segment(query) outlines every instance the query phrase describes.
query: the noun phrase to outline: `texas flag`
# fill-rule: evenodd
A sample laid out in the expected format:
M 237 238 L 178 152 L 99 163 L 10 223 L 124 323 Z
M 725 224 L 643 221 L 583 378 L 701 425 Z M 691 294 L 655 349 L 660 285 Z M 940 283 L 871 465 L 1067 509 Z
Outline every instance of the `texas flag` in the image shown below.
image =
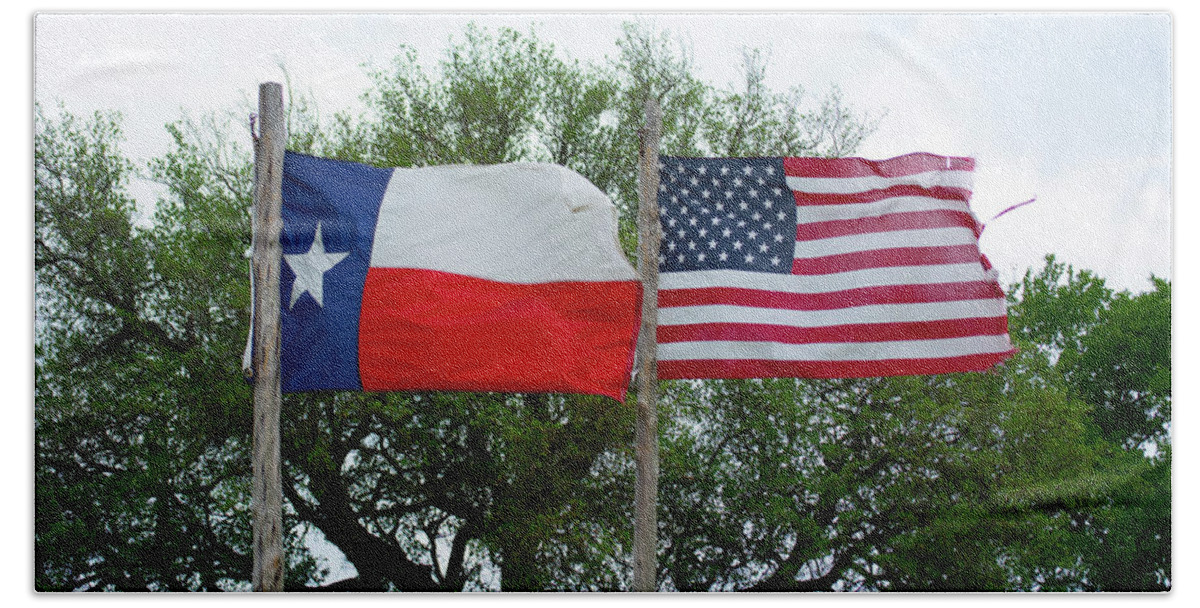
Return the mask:
M 617 245 L 617 211 L 604 193 L 574 171 L 552 164 L 518 164 L 389 169 L 286 153 L 284 162 L 281 297 L 282 388 L 284 392 L 319 390 L 450 390 L 520 392 L 568 392 L 606 395 L 624 401 L 640 320 L 641 284 Z

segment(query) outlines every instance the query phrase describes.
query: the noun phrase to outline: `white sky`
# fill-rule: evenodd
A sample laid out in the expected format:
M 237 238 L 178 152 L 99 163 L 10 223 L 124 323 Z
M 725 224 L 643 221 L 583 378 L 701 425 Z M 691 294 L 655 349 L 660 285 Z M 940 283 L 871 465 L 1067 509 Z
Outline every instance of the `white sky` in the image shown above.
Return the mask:
M 769 84 L 778 91 L 800 84 L 816 98 L 837 83 L 855 109 L 889 113 L 858 153 L 866 158 L 885 158 L 916 151 L 977 157 L 974 210 L 984 222 L 1009 205 L 1037 196 L 1038 200 L 987 227 L 981 246 L 1009 283 L 1051 251 L 1076 267 L 1093 269 L 1115 288 L 1147 289 L 1149 275 L 1172 276 L 1173 233 L 1181 236 L 1179 253 L 1188 251 L 1189 166 L 1172 158 L 1189 150 L 1183 140 L 1172 141 L 1173 129 L 1190 124 L 1184 88 L 1172 89 L 1172 77 L 1184 78 L 1190 64 L 1171 55 L 1191 57 L 1192 9 L 1163 5 L 1022 2 L 988 9 L 1171 10 L 1174 16 L 1094 13 L 991 14 L 657 14 L 650 21 L 682 37 L 692 49 L 700 77 L 719 85 L 736 82 L 742 47 L 770 50 Z M 323 15 L 280 14 L 45 16 L 33 27 L 33 10 L 96 10 L 81 2 L 28 7 L 4 17 L 10 57 L 25 57 L 29 72 L 10 75 L 10 82 L 35 82 L 35 99 L 49 106 L 61 101 L 76 115 L 111 108 L 123 112 L 127 152 L 142 161 L 164 152 L 169 144 L 163 125 L 187 115 L 198 117 L 215 112 L 244 116 L 251 109 L 258 82 L 282 79 L 285 65 L 296 89 L 314 94 L 324 115 L 361 107 L 356 97 L 369 85 L 363 63 L 385 66 L 402 42 L 416 47 L 426 65 L 438 60 L 449 36 L 460 38 L 467 21 L 524 28 L 538 21 L 537 33 L 573 57 L 592 62 L 616 53 L 615 40 L 628 13 L 532 14 L 533 10 L 558 10 L 555 3 L 524 5 L 519 15 Z M 31 192 L 29 146 L 13 145 L 14 191 Z M 809 4 L 740 1 L 701 9 L 796 10 Z M 426 10 L 486 10 L 486 4 L 451 0 L 417 7 Z M 621 10 L 674 10 L 696 4 L 627 2 Z M 261 10 L 328 10 L 304 2 L 258 3 Z M 844 0 L 817 8 L 893 10 L 887 5 Z M 1184 543 L 1176 542 L 1176 591 L 1186 586 Z M 244 3 L 219 2 L 179 9 L 245 10 Z M 357 2 L 346 9 L 397 10 L 394 3 Z M 28 130 L 29 104 L 9 109 Z M 1176 408 L 1176 429 L 1188 429 L 1186 407 Z M 1176 307 L 1177 327 L 1189 326 L 1182 305 Z M 154 6 L 124 3 L 116 8 L 149 11 Z M 16 588 L 29 589 L 27 576 L 13 581 Z M 1184 445 L 1176 441 L 1177 458 L 1188 458 Z M 19 257 L 28 255 L 27 241 L 18 241 Z M 30 210 L 30 195 L 16 197 Z M 960 8 L 933 3 L 935 11 Z M 30 366 L 27 350 L 16 359 Z
M 803 85 L 813 101 L 838 84 L 853 107 L 886 116 L 858 154 L 876 160 L 916 151 L 975 156 L 978 162 L 973 208 L 984 222 L 1008 206 L 1036 196 L 1039 201 L 1003 218 L 985 231 L 982 246 L 1008 283 L 1051 251 L 1067 262 L 1094 270 L 1118 288 L 1145 289 L 1149 275 L 1171 276 L 1171 20 L 1166 14 L 1060 14 L 1056 15 L 896 14 L 678 14 L 653 16 L 652 23 L 677 34 L 693 52 L 699 75 L 717 85 L 736 83 L 743 46 L 770 52 L 769 82 L 777 91 Z M 616 54 L 621 22 L 637 18 L 631 14 L 387 15 L 258 15 L 48 14 L 35 24 L 36 98 L 50 108 L 59 101 L 77 115 L 108 108 L 122 111 L 129 153 L 143 160 L 167 150 L 169 141 L 163 125 L 187 115 L 230 114 L 241 117 L 251 110 L 258 82 L 282 79 L 285 65 L 296 91 L 312 93 L 325 117 L 339 110 L 362 110 L 358 96 L 369 87 L 365 64 L 385 67 L 403 43 L 414 45 L 424 63 L 433 65 L 452 36 L 461 37 L 467 22 L 530 28 L 572 57 L 596 63 Z M 243 128 L 229 137 L 246 138 Z

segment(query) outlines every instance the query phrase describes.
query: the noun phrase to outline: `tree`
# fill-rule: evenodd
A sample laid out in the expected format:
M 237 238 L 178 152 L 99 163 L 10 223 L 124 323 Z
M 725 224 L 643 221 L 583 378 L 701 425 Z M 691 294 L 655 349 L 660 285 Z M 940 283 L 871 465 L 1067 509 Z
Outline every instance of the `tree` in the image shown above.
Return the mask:
M 1059 263 L 1052 255 L 1046 257 L 1046 266 L 1036 275 L 1030 269 L 1019 284 L 1010 287 L 1010 293 L 1019 294 L 1020 304 L 1011 316 L 1015 334 L 1036 345 L 1056 361 L 1059 368 L 1081 397 L 1094 406 L 1093 419 L 1106 438 L 1128 448 L 1146 448 L 1169 441 L 1167 434 L 1170 411 L 1171 380 L 1170 349 L 1171 337 L 1170 282 L 1151 276 L 1154 291 L 1133 295 L 1126 291 L 1114 293 L 1104 285 L 1104 281 L 1087 271 L 1076 273 L 1072 267 Z
M 1080 441 L 1082 403 L 1068 399 L 1064 385 L 1050 385 L 1012 364 L 995 373 L 864 380 L 812 381 L 783 380 L 707 382 L 702 393 L 678 385 L 668 399 L 675 408 L 665 447 L 664 490 L 666 561 L 663 574 L 680 590 L 742 589 L 768 591 L 803 591 L 851 589 L 1000 590 L 1012 588 L 1011 574 L 1000 558 L 1038 528 L 1034 522 L 1012 517 L 1008 503 L 1030 482 L 1076 476 L 1097 457 Z
M 184 126 L 171 129 L 182 151 L 157 165 L 154 173 L 172 186 L 174 198 L 160 203 L 153 224 L 137 222 L 138 212 L 126 189 L 134 168 L 120 153 L 118 117 L 101 113 L 83 121 L 62 110 L 53 118 L 38 107 L 35 119 L 35 265 L 37 304 L 35 359 L 35 556 L 37 589 L 185 590 L 235 588 L 249 568 L 249 523 L 246 503 L 248 454 L 249 392 L 238 371 L 238 346 L 244 338 L 246 218 L 248 166 L 225 166 L 219 154 L 186 146 Z M 312 564 L 293 553 L 291 585 L 310 580 Z
M 1067 381 L 1073 393 L 1088 404 L 1090 428 L 1106 442 L 1114 458 L 1126 462 L 1127 481 L 1085 507 L 1066 512 L 1076 533 L 1075 550 L 1080 557 L 1080 587 L 1091 590 L 1135 591 L 1164 590 L 1171 588 L 1171 542 L 1170 425 L 1171 397 L 1170 282 L 1152 277 L 1153 291 L 1137 294 L 1111 292 L 1100 278 L 1057 261 L 1054 256 L 1047 256 L 1044 268 L 1036 273 L 1031 269 L 1009 292 L 1014 304 L 1010 318 L 1014 335 L 1033 342 Z
M 1116 294 L 1108 306 L 1100 311 L 1097 324 L 1083 336 L 1079 350 L 1063 360 L 1067 373 L 1085 400 L 1095 406 L 1094 419 L 1107 438 L 1129 448 L 1144 446 L 1148 442 L 1159 444 L 1166 442 L 1170 417 L 1171 375 L 1170 345 L 1171 341 L 1170 282 L 1153 278 L 1154 291 L 1133 295 L 1123 292 Z

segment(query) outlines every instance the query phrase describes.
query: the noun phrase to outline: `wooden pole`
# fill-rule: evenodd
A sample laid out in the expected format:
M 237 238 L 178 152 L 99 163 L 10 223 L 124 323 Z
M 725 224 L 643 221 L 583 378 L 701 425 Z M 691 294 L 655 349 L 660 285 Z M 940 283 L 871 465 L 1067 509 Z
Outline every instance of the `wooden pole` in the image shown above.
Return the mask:
M 662 124 L 661 111 L 657 99 L 650 97 L 645 104 L 646 123 L 640 133 L 641 139 L 639 171 L 638 264 L 643 287 L 642 316 L 637 348 L 638 372 L 635 445 L 636 481 L 634 504 L 634 557 L 633 590 L 639 592 L 652 592 L 657 590 L 657 488 L 659 469 L 657 433 L 657 394 L 658 382 L 656 352 L 658 261 L 661 235 L 657 197 L 659 182 L 658 156 Z
M 252 494 L 253 524 L 253 563 L 252 586 L 254 591 L 279 592 L 283 590 L 284 558 L 282 543 L 282 502 L 279 426 L 281 403 L 280 342 L 280 295 L 282 207 L 281 190 L 286 133 L 283 114 L 282 87 L 277 83 L 262 83 L 259 90 L 259 112 L 260 134 L 255 143 L 255 170 L 252 267 L 254 284 L 253 345 L 254 379 L 253 481 Z

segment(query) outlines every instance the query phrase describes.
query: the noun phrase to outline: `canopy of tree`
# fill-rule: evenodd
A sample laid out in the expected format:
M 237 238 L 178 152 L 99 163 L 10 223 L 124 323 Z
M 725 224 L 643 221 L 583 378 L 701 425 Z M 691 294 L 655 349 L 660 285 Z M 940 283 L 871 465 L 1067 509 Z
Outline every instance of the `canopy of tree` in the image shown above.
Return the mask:
M 1009 288 L 1011 333 L 1020 353 L 989 373 L 851 380 L 671 381 L 660 386 L 659 586 L 661 590 L 1165 590 L 1171 587 L 1171 283 L 1158 278 L 1146 293 L 1112 292 L 1103 279 L 1050 258 Z M 119 116 L 75 117 L 63 108 L 38 108 L 35 120 L 35 587 L 39 590 L 247 590 L 250 576 L 250 390 L 239 367 L 248 324 L 251 166 L 247 134 L 233 122 L 173 123 L 174 149 L 142 169 L 123 157 Z M 282 423 L 288 589 L 353 590 L 619 590 L 631 585 L 633 408 L 605 398 L 570 395 L 312 393 L 285 396 Z M 301 97 L 291 99 L 290 149 L 388 167 L 541 160 L 570 166 L 607 192 L 622 210 L 621 244 L 633 257 L 636 157 L 644 96 L 657 94 L 665 110 L 663 152 L 678 155 L 847 155 L 873 131 L 876 119 L 848 108 L 836 90 L 812 103 L 798 90 L 778 94 L 765 88 L 763 55 L 746 52 L 744 85 L 731 92 L 695 79 L 686 55 L 664 36 L 630 25 L 612 62 L 597 67 L 566 60 L 534 34 L 470 28 L 429 75 L 408 50 L 374 74 L 365 116 L 336 115 L 327 125 Z M 315 530 L 342 552 L 358 575 L 331 583 L 307 539 Z M 147 220 L 127 190 L 132 176 L 146 175 L 167 187 Z

